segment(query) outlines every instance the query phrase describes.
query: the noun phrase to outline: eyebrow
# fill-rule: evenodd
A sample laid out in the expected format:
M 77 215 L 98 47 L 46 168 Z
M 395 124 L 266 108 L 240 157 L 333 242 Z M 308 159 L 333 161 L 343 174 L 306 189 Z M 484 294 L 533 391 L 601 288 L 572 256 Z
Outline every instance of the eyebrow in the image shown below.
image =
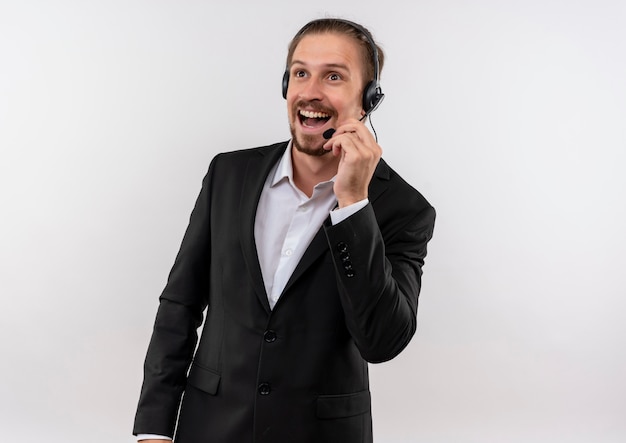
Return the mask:
M 348 66 L 344 64 L 340 63 L 328 63 L 323 65 L 324 67 L 329 68 L 336 68 L 341 69 L 347 71 L 349 71 Z M 299 60 L 292 60 L 290 67 L 291 67 L 297 64 L 304 66 L 308 65 L 304 62 Z

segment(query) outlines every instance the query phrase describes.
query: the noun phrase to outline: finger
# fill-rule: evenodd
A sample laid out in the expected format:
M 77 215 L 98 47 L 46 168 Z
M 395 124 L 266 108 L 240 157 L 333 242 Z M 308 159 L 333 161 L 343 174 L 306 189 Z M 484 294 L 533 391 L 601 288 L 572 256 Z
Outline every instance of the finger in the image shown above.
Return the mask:
M 343 134 L 341 138 L 338 138 L 336 145 L 337 145 L 337 152 L 335 155 L 341 154 L 343 159 L 347 155 L 360 155 L 359 153 L 364 151 L 365 148 L 360 140 L 355 134 L 351 133 Z
M 363 144 L 356 134 L 352 132 L 347 132 L 337 136 L 333 136 L 330 140 L 323 145 L 323 149 L 329 150 L 333 150 L 333 154 L 337 155 L 340 153 L 342 148 L 347 148 L 351 150 L 360 150 L 359 145 Z
M 324 149 L 330 150 L 332 145 L 348 138 L 350 138 L 356 141 L 360 141 L 361 137 L 356 130 L 351 130 L 345 127 L 340 130 L 335 131 L 331 138 L 326 141 L 323 145 Z
M 343 133 L 354 133 L 358 135 L 364 141 L 372 137 L 372 135 L 363 122 L 361 122 L 355 119 L 351 119 L 344 121 L 336 128 L 335 135 L 339 135 Z
M 367 128 L 363 128 L 358 125 L 354 126 L 349 124 L 341 127 L 324 146 L 324 149 L 330 150 L 337 143 L 341 144 L 347 140 L 351 140 L 359 151 L 370 151 L 380 156 L 383 151 Z

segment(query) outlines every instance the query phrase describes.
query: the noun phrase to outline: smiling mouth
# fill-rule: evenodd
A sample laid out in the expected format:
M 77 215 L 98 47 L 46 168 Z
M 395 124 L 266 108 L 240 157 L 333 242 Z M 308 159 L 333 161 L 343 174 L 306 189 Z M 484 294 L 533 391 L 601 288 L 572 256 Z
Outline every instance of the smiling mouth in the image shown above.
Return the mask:
M 299 120 L 302 125 L 307 128 L 314 129 L 322 127 L 332 117 L 328 114 L 323 112 L 315 111 L 300 110 L 298 113 Z

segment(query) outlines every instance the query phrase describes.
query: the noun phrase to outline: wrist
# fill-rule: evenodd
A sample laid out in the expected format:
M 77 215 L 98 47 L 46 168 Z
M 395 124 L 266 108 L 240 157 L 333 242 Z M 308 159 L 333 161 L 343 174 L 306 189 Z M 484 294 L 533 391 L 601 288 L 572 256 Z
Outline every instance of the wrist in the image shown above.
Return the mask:
M 368 199 L 368 194 L 366 193 L 362 195 L 359 195 L 337 196 L 337 200 L 338 206 L 341 209 L 363 201 Z

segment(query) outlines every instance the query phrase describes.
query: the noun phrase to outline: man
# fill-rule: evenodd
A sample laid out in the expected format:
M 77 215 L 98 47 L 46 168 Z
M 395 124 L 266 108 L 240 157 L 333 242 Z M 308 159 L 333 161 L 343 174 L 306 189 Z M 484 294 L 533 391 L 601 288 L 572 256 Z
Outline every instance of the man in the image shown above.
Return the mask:
M 176 443 L 331 443 L 372 442 L 368 364 L 393 358 L 407 345 L 415 331 L 421 269 L 434 224 L 435 211 L 419 193 L 408 185 L 381 159 L 381 148 L 362 121 L 382 100 L 378 79 L 384 56 L 364 27 L 345 20 L 325 19 L 309 22 L 294 38 L 289 50 L 282 90 L 287 101 L 292 140 L 270 146 L 216 155 L 206 176 L 180 250 L 163 293 L 145 363 L 145 375 L 133 432 L 142 440 L 172 437 L 176 428 Z M 206 323 L 195 355 L 196 333 L 207 305 Z

